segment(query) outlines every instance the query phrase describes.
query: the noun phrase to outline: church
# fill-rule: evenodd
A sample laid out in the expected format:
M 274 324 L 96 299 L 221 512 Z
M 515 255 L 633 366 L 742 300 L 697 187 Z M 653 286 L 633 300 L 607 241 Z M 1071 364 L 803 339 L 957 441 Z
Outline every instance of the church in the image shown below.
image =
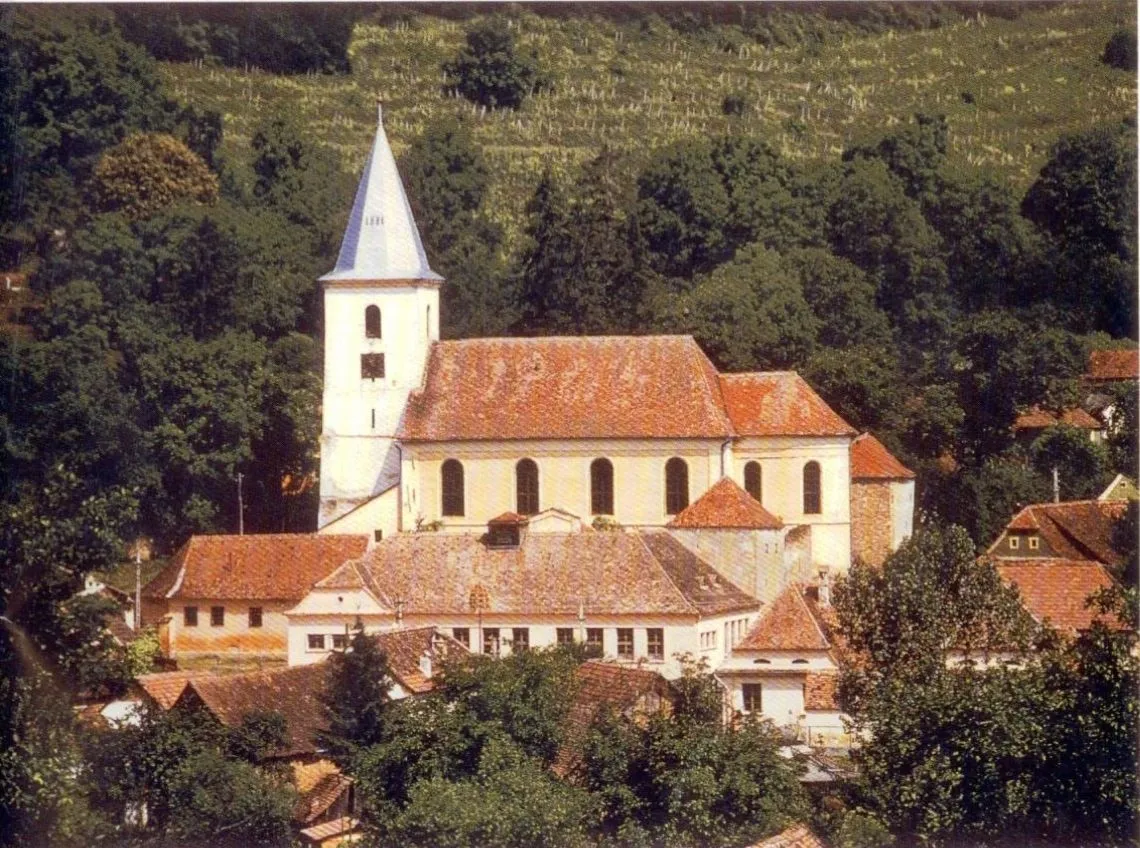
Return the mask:
M 720 374 L 691 336 L 499 338 L 440 341 L 439 294 L 443 279 L 431 269 L 381 121 L 361 179 L 335 268 L 321 279 L 325 313 L 324 385 L 321 445 L 319 533 L 366 534 L 376 542 L 408 531 L 483 534 L 491 520 L 508 514 L 523 520 L 558 514 L 587 528 L 667 528 L 722 480 L 734 481 L 782 532 L 766 548 L 794 544 L 800 571 L 845 572 L 852 561 L 853 515 L 853 487 L 852 446 L 859 435 L 794 372 Z M 867 514 L 868 520 L 888 523 L 893 547 L 910 532 L 914 481 L 904 468 L 892 502 Z

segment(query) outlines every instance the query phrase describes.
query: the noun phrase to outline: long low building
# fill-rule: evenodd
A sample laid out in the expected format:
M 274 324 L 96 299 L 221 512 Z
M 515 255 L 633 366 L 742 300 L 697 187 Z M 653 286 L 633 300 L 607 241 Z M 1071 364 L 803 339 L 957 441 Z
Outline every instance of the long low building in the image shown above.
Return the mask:
M 730 646 L 742 638 L 761 607 L 756 599 L 733 584 L 666 531 L 601 531 L 566 527 L 571 518 L 563 514 L 539 515 L 533 522 L 510 513 L 491 521 L 486 535 L 434 533 L 403 534 L 377 543 L 365 555 L 347 562 L 316 585 L 302 601 L 284 614 L 289 622 L 289 663 L 293 665 L 318 661 L 328 654 L 359 620 L 371 632 L 397 627 L 437 626 L 476 653 L 496 654 L 570 642 L 597 644 L 604 655 L 632 663 L 643 662 L 671 677 L 679 671 L 678 654 L 707 659 L 714 669 Z

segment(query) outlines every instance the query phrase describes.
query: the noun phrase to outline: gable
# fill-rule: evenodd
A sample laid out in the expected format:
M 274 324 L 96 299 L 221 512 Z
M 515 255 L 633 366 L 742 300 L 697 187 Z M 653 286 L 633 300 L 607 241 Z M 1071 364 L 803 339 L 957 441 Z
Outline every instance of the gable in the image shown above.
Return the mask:
M 795 372 L 759 372 L 720 375 L 720 382 L 726 410 L 736 432 L 739 436 L 776 436 L 789 435 L 812 436 L 854 436 L 857 432 L 827 405 L 825 401 Z

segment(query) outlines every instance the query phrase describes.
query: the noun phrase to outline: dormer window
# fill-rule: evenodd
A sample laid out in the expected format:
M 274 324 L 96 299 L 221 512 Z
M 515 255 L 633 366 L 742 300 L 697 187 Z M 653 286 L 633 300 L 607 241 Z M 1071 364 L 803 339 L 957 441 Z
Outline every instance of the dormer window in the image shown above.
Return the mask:
M 488 547 L 500 549 L 518 548 L 521 543 L 522 528 L 527 524 L 527 519 L 523 516 L 508 512 L 489 520 L 486 539 Z
M 381 314 L 379 307 L 375 305 L 369 305 L 365 311 L 365 332 L 366 338 L 375 339 L 382 339 Z

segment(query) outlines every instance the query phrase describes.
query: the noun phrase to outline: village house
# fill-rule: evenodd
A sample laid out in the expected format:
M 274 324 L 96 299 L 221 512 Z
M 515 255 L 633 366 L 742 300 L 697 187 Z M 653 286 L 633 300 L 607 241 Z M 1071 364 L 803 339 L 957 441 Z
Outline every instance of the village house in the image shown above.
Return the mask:
M 1118 568 L 1123 566 L 1125 556 L 1117 539 L 1119 523 L 1127 508 L 1127 500 L 1087 500 L 1027 505 L 1016 514 L 986 551 L 987 556 L 998 560 L 1009 559 L 1041 561 L 1055 559 L 1088 561 Z
M 283 613 L 305 596 L 311 586 L 345 561 L 362 554 L 370 541 L 364 536 L 298 534 L 236 536 L 191 536 L 170 562 L 142 591 L 142 618 L 144 625 L 157 625 L 162 653 L 171 658 L 221 654 L 284 658 L 287 648 L 287 621 Z
M 1018 415 L 1012 428 L 1015 436 L 1022 444 L 1029 445 L 1051 427 L 1065 426 L 1084 431 L 1093 444 L 1103 443 L 1107 438 L 1105 424 L 1080 407 L 1068 408 L 1055 413 L 1039 406 L 1034 406 Z
M 730 478 L 788 528 L 804 527 L 811 562 L 845 572 L 851 560 L 850 455 L 855 432 L 794 372 L 720 374 L 690 336 L 439 340 L 439 275 L 431 271 L 381 122 L 363 174 L 335 268 L 322 278 L 326 325 L 319 526 L 322 533 L 365 533 L 377 540 L 428 527 L 448 533 L 481 534 L 491 519 L 508 511 L 527 517 L 556 508 L 583 519 L 639 528 L 662 528 L 723 478 Z
M 913 533 L 913 520 L 915 501 L 915 475 L 892 455 L 871 433 L 863 433 L 853 441 L 851 451 L 851 515 L 852 557 L 867 564 L 879 565 Z

